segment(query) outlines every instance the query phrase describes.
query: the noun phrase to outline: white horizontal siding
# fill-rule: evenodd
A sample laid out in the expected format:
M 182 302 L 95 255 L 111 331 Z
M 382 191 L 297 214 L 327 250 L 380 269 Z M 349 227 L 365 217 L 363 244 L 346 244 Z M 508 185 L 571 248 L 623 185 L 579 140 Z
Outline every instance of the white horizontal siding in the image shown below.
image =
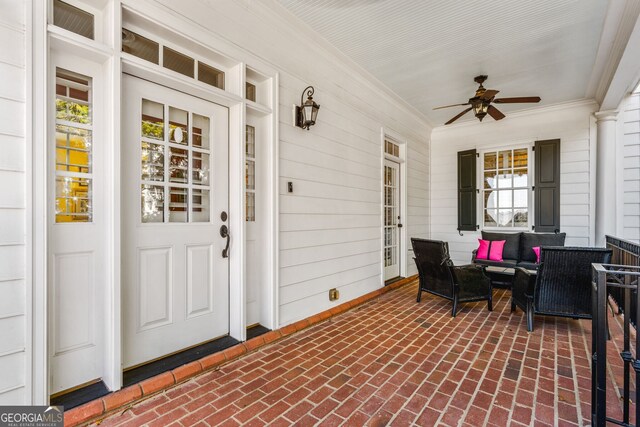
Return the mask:
M 623 136 L 622 140 L 623 158 L 623 197 L 622 204 L 623 208 L 622 217 L 622 238 L 628 240 L 640 243 L 640 94 L 636 93 L 628 98 L 625 103 L 625 107 L 621 114 L 623 122 Z
M 382 267 L 382 160 L 381 129 L 388 129 L 407 144 L 407 207 L 405 225 L 411 234 L 426 236 L 428 232 L 428 155 L 427 142 L 430 131 L 424 120 L 368 75 L 314 34 L 277 3 L 200 1 L 190 0 L 177 6 L 174 1 L 160 0 L 163 4 L 181 14 L 188 9 L 190 17 L 204 28 L 210 28 L 216 35 L 247 51 L 249 57 L 256 56 L 280 72 L 279 103 L 279 134 L 280 284 L 280 326 L 304 318 L 383 286 Z M 314 100 L 321 105 L 316 125 L 306 132 L 292 125 L 292 104 L 299 104 L 302 90 L 309 85 L 315 86 Z M 340 300 L 329 302 L 328 290 L 335 287 L 340 290 Z M 409 275 L 413 272 L 413 261 L 408 258 Z M 293 192 L 287 193 L 287 182 L 292 182 Z
M 448 241 L 452 259 L 457 263 L 469 263 L 472 250 L 476 248 L 480 232 L 463 232 L 461 237 L 457 230 L 457 152 L 474 148 L 480 150 L 489 148 L 530 144 L 537 140 L 561 138 L 561 197 L 561 231 L 567 233 L 566 245 L 588 246 L 591 230 L 591 202 L 590 117 L 596 106 L 589 104 L 580 104 L 563 108 L 543 109 L 526 114 L 514 114 L 498 122 L 492 121 L 448 127 L 438 127 L 432 132 L 431 159 L 431 236 L 435 239 Z
M 0 0 L 0 84 L 0 405 L 19 404 L 27 404 L 29 400 L 25 394 L 26 360 L 25 278 L 25 223 L 26 219 L 25 144 L 25 112 L 26 76 L 25 59 L 26 55 L 25 42 L 25 2 L 21 0 Z

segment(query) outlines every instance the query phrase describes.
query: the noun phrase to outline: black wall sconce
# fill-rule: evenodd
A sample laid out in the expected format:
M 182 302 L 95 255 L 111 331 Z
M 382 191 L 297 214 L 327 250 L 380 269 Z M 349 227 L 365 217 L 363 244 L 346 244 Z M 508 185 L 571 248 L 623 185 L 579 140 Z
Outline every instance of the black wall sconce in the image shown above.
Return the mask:
M 313 101 L 312 95 L 314 94 L 314 90 L 313 86 L 309 86 L 303 90 L 301 97 L 301 105 L 295 107 L 296 116 L 295 121 L 296 126 L 309 130 L 310 127 L 315 124 L 318 111 L 320 107 L 317 103 Z M 306 92 L 307 100 L 302 101 Z

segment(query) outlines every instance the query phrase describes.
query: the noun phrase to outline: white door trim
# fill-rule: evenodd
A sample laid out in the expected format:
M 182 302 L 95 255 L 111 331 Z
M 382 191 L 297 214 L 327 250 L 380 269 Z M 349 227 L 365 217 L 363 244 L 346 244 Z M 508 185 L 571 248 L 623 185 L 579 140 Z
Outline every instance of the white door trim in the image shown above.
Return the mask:
M 407 268 L 409 246 L 408 239 L 407 192 L 407 171 L 408 167 L 407 150 L 407 140 L 397 132 L 388 128 L 381 127 L 380 142 L 381 140 L 381 160 L 380 164 L 381 194 L 381 217 L 380 221 L 381 237 L 381 283 L 384 287 L 385 282 L 384 273 L 384 186 L 383 175 L 385 159 L 391 159 L 399 164 L 400 190 L 400 222 L 404 225 L 399 231 L 400 242 L 399 255 L 399 277 L 407 277 L 408 267 Z M 389 157 L 385 152 L 385 139 L 389 139 L 399 145 L 400 151 L 398 158 Z

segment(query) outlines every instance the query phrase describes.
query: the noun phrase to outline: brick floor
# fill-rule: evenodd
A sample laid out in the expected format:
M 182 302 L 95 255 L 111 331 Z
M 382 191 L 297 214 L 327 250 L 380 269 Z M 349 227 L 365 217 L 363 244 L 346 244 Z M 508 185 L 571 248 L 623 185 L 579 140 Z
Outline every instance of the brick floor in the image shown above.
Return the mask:
M 123 425 L 129 426 L 286 425 L 355 425 L 382 426 L 386 425 L 499 426 L 584 426 L 590 424 L 590 321 L 536 317 L 536 331 L 528 334 L 523 312 L 510 313 L 509 291 L 494 290 L 494 312 L 487 312 L 485 303 L 462 304 L 462 311 L 452 319 L 448 301 L 425 294 L 420 305 L 414 301 L 418 286 L 414 283 L 383 295 L 357 308 L 262 348 L 216 370 L 205 373 L 99 422 L 100 427 Z M 609 344 L 612 363 L 611 378 L 621 385 L 620 365 L 613 356 L 620 347 L 620 326 L 613 320 L 611 327 L 614 338 Z M 608 416 L 621 417 L 618 388 L 610 384 Z

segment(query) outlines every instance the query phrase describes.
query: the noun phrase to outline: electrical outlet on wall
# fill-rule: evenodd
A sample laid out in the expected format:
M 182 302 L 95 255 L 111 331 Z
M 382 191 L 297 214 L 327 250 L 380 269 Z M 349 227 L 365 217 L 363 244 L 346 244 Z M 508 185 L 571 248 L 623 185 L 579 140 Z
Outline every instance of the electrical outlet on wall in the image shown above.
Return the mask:
M 335 288 L 333 288 L 329 290 L 329 299 L 330 301 L 334 301 L 339 299 L 339 291 Z

